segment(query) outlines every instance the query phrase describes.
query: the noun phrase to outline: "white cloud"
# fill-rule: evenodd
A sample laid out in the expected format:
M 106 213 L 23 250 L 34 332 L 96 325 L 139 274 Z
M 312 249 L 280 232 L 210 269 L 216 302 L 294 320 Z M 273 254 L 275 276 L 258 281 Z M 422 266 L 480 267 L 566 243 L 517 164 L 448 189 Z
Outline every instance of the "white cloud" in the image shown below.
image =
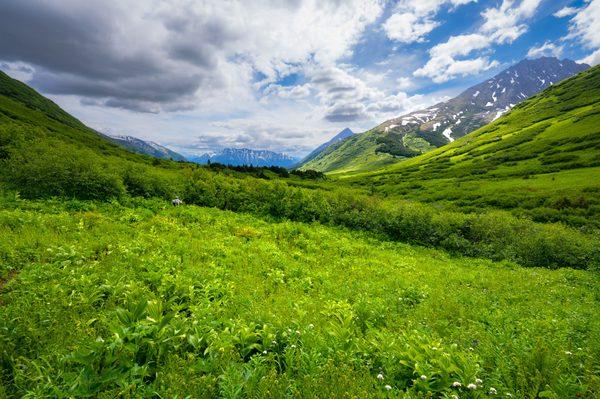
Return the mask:
M 521 0 L 518 4 L 513 0 L 504 0 L 498 8 L 488 8 L 482 14 L 484 22 L 476 33 L 453 36 L 446 42 L 438 44 L 429 50 L 430 58 L 426 64 L 413 73 L 418 77 L 428 77 L 437 83 L 445 82 L 458 76 L 465 76 L 479 73 L 498 65 L 498 61 L 490 60 L 486 55 L 477 55 L 469 59 L 459 59 L 478 51 L 486 50 L 493 44 L 511 43 L 528 29 L 524 22 L 534 14 L 541 0 Z
M 579 63 L 584 63 L 593 66 L 600 64 L 600 49 L 598 49 L 586 57 L 583 58 L 577 61 Z
M 412 79 L 408 77 L 400 77 L 396 79 L 397 88 L 400 90 L 406 90 L 414 87 L 414 83 Z
M 560 57 L 564 49 L 562 45 L 557 45 L 549 41 L 547 41 L 540 46 L 536 47 L 532 47 L 527 53 L 527 57 L 532 58 L 538 58 L 544 56 L 549 56 Z
M 428 77 L 437 83 L 445 82 L 457 76 L 464 76 L 481 72 L 497 65 L 496 61 L 489 61 L 487 57 L 479 57 L 467 60 L 457 60 L 457 57 L 469 55 L 472 51 L 483 49 L 490 45 L 490 39 L 484 35 L 478 34 L 471 34 L 469 35 L 460 35 L 450 37 L 447 42 L 439 44 L 429 50 L 430 58 L 428 62 L 421 68 L 417 69 L 413 74 L 418 77 Z
M 489 8 L 482 13 L 485 21 L 481 28 L 481 31 L 491 36 L 492 40 L 497 43 L 511 43 L 524 33 L 528 28 L 524 21 L 532 16 L 541 2 L 541 0 L 523 0 L 515 7 L 515 0 L 504 0 L 500 7 L 496 8 Z
M 389 39 L 404 43 L 420 42 L 424 41 L 427 34 L 440 25 L 440 22 L 435 20 L 435 16 L 441 7 L 445 4 L 450 4 L 457 7 L 477 0 L 422 0 L 418 1 L 402 0 L 396 6 L 394 12 L 382 26 Z
M 591 0 L 588 5 L 583 8 L 579 9 L 572 19 L 570 21 L 569 38 L 574 39 L 572 38 L 578 39 L 583 46 L 592 49 L 600 48 L 600 0 Z
M 423 18 L 411 13 L 396 13 L 387 20 L 383 26 L 387 34 L 388 38 L 401 42 L 409 43 L 422 41 L 424 40 L 424 36 L 430 32 L 439 25 L 439 23 L 427 17 Z
M 552 15 L 555 16 L 557 18 L 562 18 L 575 14 L 580 9 L 573 7 L 564 7 Z

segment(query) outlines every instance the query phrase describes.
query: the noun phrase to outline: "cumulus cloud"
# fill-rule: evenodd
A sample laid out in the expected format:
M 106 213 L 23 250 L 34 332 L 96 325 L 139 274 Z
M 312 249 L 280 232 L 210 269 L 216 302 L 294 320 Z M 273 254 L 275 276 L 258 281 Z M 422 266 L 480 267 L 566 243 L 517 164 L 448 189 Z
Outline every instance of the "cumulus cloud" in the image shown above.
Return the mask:
M 524 21 L 532 17 L 542 0 L 522 0 L 516 5 L 514 0 L 504 0 L 499 8 L 489 8 L 482 13 L 485 21 L 481 28 L 482 32 L 491 36 L 492 40 L 497 43 L 511 43 L 520 36 L 527 31 L 527 26 Z
M 578 10 L 570 21 L 569 38 L 576 39 L 580 41 L 582 45 L 588 48 L 595 49 L 600 48 L 600 0 L 592 0 L 584 7 Z
M 562 18 L 575 14 L 580 9 L 573 7 L 564 7 L 552 15 L 558 18 Z
M 469 35 L 460 35 L 450 37 L 448 41 L 437 45 L 429 50 L 430 59 L 423 67 L 416 70 L 413 74 L 418 77 L 428 77 L 437 83 L 445 82 L 457 76 L 464 76 L 478 73 L 496 66 L 497 62 L 491 61 L 486 57 L 479 57 L 472 59 L 460 60 L 456 57 L 466 56 L 470 54 L 474 51 L 486 48 L 491 44 L 490 38 L 480 34 L 471 34 Z
M 566 39 L 569 40 L 576 40 L 585 48 L 592 50 L 592 53 L 577 62 L 583 62 L 593 66 L 600 63 L 600 0 L 588 0 L 586 6 L 576 9 L 571 9 L 567 12 L 561 13 L 564 9 L 556 13 L 555 16 L 561 12 L 560 16 L 574 15 L 569 22 L 569 34 Z
M 147 112 L 178 110 L 207 105 L 214 101 L 224 103 L 234 100 L 239 104 L 243 97 L 252 101 L 251 84 L 254 73 L 260 72 L 272 82 L 288 73 L 294 64 L 310 61 L 327 64 L 349 54 L 365 27 L 378 17 L 382 8 L 379 0 L 326 1 L 308 0 L 278 2 L 267 0 L 248 2 L 192 2 L 185 0 L 169 0 L 158 3 L 129 0 L 51 2 L 40 0 L 7 0 L 0 3 L 0 59 L 6 62 L 25 62 L 35 67 L 32 84 L 50 94 L 75 94 L 95 103 Z
M 422 0 L 418 1 L 404 0 L 397 4 L 392 14 L 382 26 L 389 39 L 405 43 L 420 42 L 424 41 L 427 34 L 440 25 L 440 22 L 435 20 L 435 16 L 441 7 L 446 4 L 450 4 L 455 7 L 476 1 L 477 0 Z
M 547 41 L 541 45 L 537 47 L 533 47 L 527 52 L 527 57 L 532 58 L 538 58 L 542 56 L 548 56 L 561 57 L 563 50 L 563 46 L 553 43 L 549 41 Z
M 584 63 L 593 66 L 600 64 L 600 49 L 598 49 L 586 57 L 583 58 L 577 61 L 579 63 Z
M 482 13 L 483 23 L 477 33 L 453 36 L 449 38 L 447 42 L 441 43 L 433 47 L 429 51 L 430 58 L 426 64 L 414 72 L 414 76 L 431 78 L 435 83 L 441 83 L 452 79 L 458 76 L 465 76 L 479 73 L 498 65 L 497 61 L 491 60 L 485 55 L 472 56 L 472 53 L 487 49 L 494 44 L 511 43 L 528 29 L 524 21 L 533 16 L 541 0 L 521 0 L 518 4 L 513 0 L 504 0 L 498 8 L 488 8 Z M 461 57 L 473 57 L 465 59 Z

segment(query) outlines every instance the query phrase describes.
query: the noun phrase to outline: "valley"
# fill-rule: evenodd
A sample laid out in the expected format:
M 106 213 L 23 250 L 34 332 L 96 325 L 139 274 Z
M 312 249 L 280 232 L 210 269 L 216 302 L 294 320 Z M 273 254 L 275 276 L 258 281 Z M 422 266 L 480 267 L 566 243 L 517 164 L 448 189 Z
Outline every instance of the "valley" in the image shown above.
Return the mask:
M 597 18 L 600 2 L 499 1 L 295 2 L 69 2 L 0 1 L 0 398 L 217 398 L 598 399 L 600 394 L 600 68 Z

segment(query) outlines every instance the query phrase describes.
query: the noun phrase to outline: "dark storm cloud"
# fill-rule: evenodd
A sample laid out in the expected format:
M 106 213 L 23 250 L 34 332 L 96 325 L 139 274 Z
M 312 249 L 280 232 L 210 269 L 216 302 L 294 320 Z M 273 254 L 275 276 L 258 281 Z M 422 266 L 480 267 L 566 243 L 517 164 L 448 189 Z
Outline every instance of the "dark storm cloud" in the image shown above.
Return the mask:
M 129 22 L 123 10 L 107 2 L 96 3 L 92 2 L 51 2 L 32 0 L 2 0 L 0 4 L 0 60 L 12 62 L 19 61 L 33 65 L 35 69 L 31 84 L 49 94 L 73 94 L 91 98 L 107 105 L 139 111 L 153 111 L 165 109 L 189 108 L 193 95 L 205 80 L 211 80 L 211 86 L 218 86 L 217 59 L 214 53 L 214 45 L 221 45 L 233 35 L 214 21 L 204 25 L 193 22 L 191 16 L 170 19 L 165 16 L 157 25 L 169 26 L 169 30 L 158 44 L 142 33 L 126 34 Z M 189 33 L 190 29 L 193 33 L 183 36 L 178 32 Z

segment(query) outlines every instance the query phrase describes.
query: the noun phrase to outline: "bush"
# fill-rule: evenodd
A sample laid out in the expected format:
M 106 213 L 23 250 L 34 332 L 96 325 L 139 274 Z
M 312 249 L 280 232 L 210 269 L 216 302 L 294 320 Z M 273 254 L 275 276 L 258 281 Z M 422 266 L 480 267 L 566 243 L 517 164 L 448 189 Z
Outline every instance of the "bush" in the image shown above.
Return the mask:
M 20 192 L 25 198 L 37 198 L 59 196 L 83 199 L 91 199 L 102 200 L 120 197 L 125 194 L 125 188 L 119 175 L 111 169 L 107 162 L 89 150 L 83 149 L 76 150 L 71 146 L 67 146 L 59 142 L 51 142 L 47 144 L 39 144 L 31 146 L 28 150 L 19 152 L 6 161 L 3 176 L 4 180 L 12 187 Z

